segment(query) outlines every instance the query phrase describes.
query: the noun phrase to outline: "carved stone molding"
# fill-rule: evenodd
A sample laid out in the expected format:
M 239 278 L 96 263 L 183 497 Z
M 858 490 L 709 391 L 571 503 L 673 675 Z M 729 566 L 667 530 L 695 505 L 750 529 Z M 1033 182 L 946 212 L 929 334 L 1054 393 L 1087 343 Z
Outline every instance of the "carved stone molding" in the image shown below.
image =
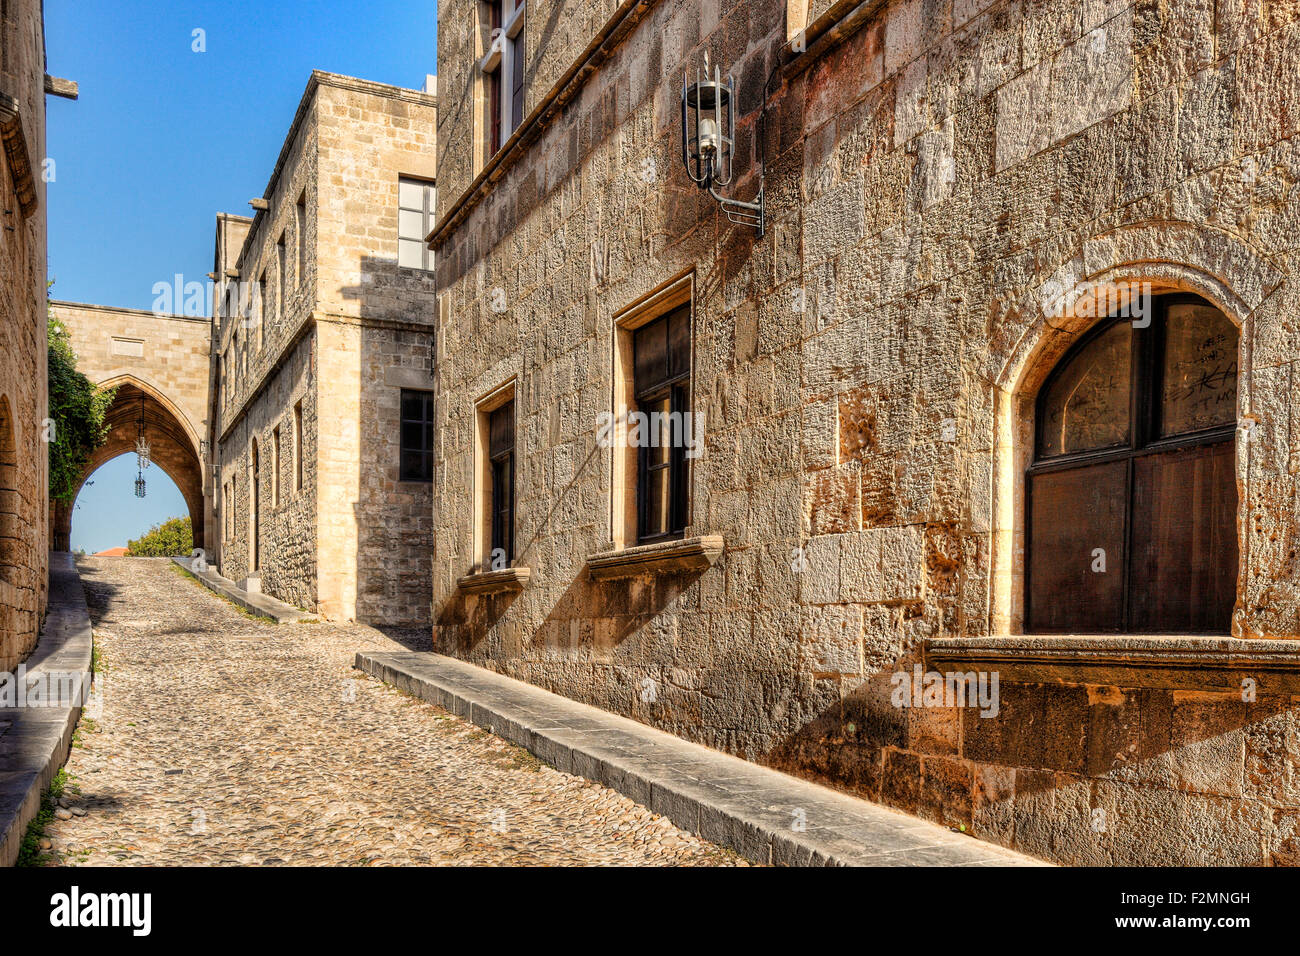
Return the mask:
M 707 535 L 684 539 L 637 546 L 599 553 L 588 559 L 588 572 L 595 581 L 631 577 L 643 574 L 661 574 L 708 569 L 724 551 L 724 543 L 721 535 Z
M 938 670 L 997 670 L 1002 680 L 1033 683 L 1087 684 L 1124 687 L 1145 687 L 1224 692 L 1241 690 L 1245 677 L 1251 679 L 1258 694 L 1300 694 L 1300 640 L 1239 639 L 1230 637 L 1174 636 L 1076 635 L 929 639 L 923 648 L 927 668 Z
M 22 121 L 22 115 L 19 100 L 0 90 L 0 135 L 3 139 L 5 153 L 11 170 L 17 197 L 24 218 L 30 217 L 36 210 L 38 203 L 38 195 Z
M 476 594 L 521 591 L 526 587 L 531 575 L 531 569 L 527 567 L 513 567 L 498 570 L 474 573 L 462 576 L 457 582 L 458 589 L 463 592 Z

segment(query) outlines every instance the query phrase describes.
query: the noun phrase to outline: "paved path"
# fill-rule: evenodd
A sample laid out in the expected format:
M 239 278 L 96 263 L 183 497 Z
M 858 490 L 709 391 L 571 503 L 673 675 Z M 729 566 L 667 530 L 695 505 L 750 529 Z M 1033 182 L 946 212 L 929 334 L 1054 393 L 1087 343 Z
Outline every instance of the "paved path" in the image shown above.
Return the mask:
M 531 755 L 428 703 L 413 699 L 352 669 L 356 651 L 427 650 L 427 638 L 409 633 L 387 636 L 367 627 L 320 624 L 276 625 L 251 618 L 176 571 L 166 559 L 104 558 L 79 561 L 104 672 L 102 708 L 83 721 L 67 767 L 75 793 L 47 831 L 52 840 L 51 862 L 92 865 L 351 864 L 632 864 L 745 865 L 741 858 L 690 835 L 613 791 L 538 763 Z

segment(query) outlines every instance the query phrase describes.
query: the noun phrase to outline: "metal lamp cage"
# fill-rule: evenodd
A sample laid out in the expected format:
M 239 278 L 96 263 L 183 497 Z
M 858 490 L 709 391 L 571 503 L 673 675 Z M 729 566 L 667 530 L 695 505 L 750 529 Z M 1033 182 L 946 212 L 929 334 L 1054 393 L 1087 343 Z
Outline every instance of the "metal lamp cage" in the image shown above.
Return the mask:
M 734 79 L 729 73 L 724 84 L 718 67 L 714 65 L 713 76 L 709 77 L 706 66 L 703 74 L 697 66 L 694 83 L 688 87 L 683 72 L 682 101 L 682 159 L 692 181 L 701 188 L 730 185 L 733 175 L 735 114 Z
M 735 150 L 735 85 L 733 76 L 729 73 L 724 84 L 719 67 L 715 65 L 710 76 L 707 55 L 702 72 L 697 66 L 694 84 L 687 86 L 687 74 L 683 71 L 681 109 L 682 160 L 690 179 L 697 187 L 707 190 L 719 204 L 730 223 L 755 227 L 762 238 L 765 228 L 765 201 L 762 181 L 763 171 L 761 161 L 759 169 L 759 189 L 755 202 L 748 203 L 719 195 L 716 188 L 729 186 L 733 179 Z

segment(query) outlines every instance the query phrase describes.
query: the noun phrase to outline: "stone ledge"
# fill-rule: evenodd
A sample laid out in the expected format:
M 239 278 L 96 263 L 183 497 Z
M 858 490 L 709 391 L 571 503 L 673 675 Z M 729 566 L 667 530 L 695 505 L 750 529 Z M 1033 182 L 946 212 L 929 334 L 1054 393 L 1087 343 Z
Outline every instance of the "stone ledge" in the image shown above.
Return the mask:
M 1257 693 L 1300 695 L 1300 640 L 1239 639 L 1228 637 L 1188 636 L 1069 635 L 929 639 L 923 647 L 927 668 L 996 669 L 1003 680 L 1039 683 L 1089 684 L 1213 691 L 1240 691 L 1243 677 L 1255 680 Z
M 357 653 L 357 669 L 445 709 L 532 753 L 561 771 L 594 780 L 669 818 L 675 825 L 761 863 L 778 865 L 963 866 L 1042 866 L 1041 861 L 683 739 L 625 717 L 595 708 L 458 660 L 430 652 Z M 791 825 L 797 818 L 804 824 L 801 830 Z
M 73 732 L 81 714 L 81 707 L 25 707 L 0 710 L 0 804 L 0 866 L 11 866 L 16 862 L 27 828 L 39 810 L 42 797 L 70 752 Z M 81 580 L 71 554 L 64 552 L 50 553 L 48 611 L 37 646 L 24 664 L 30 676 L 45 672 L 81 675 L 83 688 L 90 673 L 92 650 L 91 624 Z
M 723 538 L 719 535 L 708 535 L 638 546 L 595 554 L 587 562 L 589 576 L 596 581 L 636 576 L 642 574 L 662 574 L 706 569 L 715 563 L 724 550 Z
M 192 569 L 192 559 L 187 556 L 174 556 L 172 561 L 210 590 L 251 613 L 279 623 L 316 622 L 319 617 L 264 594 L 247 591 L 212 570 L 196 571 Z
M 459 590 L 469 593 L 492 593 L 520 591 L 527 585 L 531 575 L 531 569 L 527 567 L 513 567 L 492 571 L 471 573 L 458 579 L 457 586 Z

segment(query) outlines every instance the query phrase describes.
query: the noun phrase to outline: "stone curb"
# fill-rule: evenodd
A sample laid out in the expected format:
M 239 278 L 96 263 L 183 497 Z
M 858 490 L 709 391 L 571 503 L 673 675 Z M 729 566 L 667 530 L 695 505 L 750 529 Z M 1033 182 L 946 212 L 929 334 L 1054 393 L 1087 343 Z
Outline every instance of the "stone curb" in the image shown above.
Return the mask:
M 647 726 L 442 655 L 421 652 L 356 653 L 357 669 L 443 708 L 529 751 L 558 769 L 594 780 L 669 818 L 676 825 L 759 863 L 776 865 L 965 866 L 1043 866 L 1043 862 L 682 739 Z
M 214 593 L 224 597 L 253 614 L 281 623 L 315 622 L 319 620 L 317 616 L 263 594 L 251 593 L 239 588 L 231 581 L 211 570 L 201 572 L 191 569 L 192 558 L 185 556 L 174 556 L 171 560 Z
M 0 709 L 0 721 L 10 725 L 0 732 L 0 866 L 14 866 L 28 826 L 38 813 L 42 797 L 70 754 L 73 732 L 81 713 L 81 707 L 29 707 Z M 51 552 L 49 564 L 49 598 L 47 614 L 36 648 L 25 663 L 28 675 L 42 671 L 81 675 L 83 688 L 91 668 L 92 652 L 91 624 L 80 577 L 70 552 Z

